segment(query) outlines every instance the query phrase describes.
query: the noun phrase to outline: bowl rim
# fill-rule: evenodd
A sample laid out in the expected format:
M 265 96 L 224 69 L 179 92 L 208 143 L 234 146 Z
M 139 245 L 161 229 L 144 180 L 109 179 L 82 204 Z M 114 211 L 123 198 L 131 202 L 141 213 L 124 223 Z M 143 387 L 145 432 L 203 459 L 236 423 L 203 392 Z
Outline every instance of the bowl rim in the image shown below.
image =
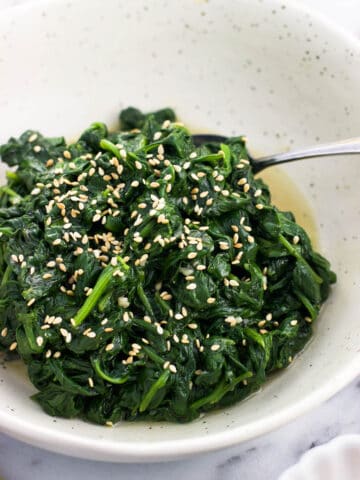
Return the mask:
M 21 419 L 15 418 L 11 415 L 0 411 L 0 430 L 4 433 L 19 440 L 44 449 L 80 458 L 104 461 L 123 462 L 147 462 L 168 461 L 222 449 L 256 438 L 279 428 L 321 404 L 347 385 L 360 374 L 360 353 L 352 361 L 342 367 L 335 377 L 330 378 L 322 386 L 290 406 L 279 411 L 243 426 L 217 433 L 211 433 L 204 437 L 196 437 L 182 439 L 147 442 L 128 443 L 124 441 L 112 440 L 75 436 L 71 433 L 57 431 L 46 426 L 37 426 L 35 431 L 31 419 L 25 422 Z M 294 0 L 282 0 L 281 4 L 285 4 L 288 9 L 300 13 L 307 14 L 331 34 L 338 37 L 340 41 L 360 54 L 360 40 L 353 34 L 336 24 L 322 13 Z M 22 13 L 30 10 L 35 7 L 60 4 L 63 0 L 31 0 L 25 4 L 6 7 L 0 11 L 0 22 L 16 13 Z M 269 0 L 274 4 L 279 4 L 281 0 Z

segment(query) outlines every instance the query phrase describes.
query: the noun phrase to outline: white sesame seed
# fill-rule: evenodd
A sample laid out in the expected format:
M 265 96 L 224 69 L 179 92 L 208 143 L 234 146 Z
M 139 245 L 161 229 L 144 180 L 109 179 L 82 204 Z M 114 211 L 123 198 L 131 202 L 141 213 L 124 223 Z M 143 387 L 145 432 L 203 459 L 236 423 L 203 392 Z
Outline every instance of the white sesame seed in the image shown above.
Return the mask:
M 36 300 L 37 299 L 33 298 L 31 299 L 27 302 L 27 306 L 30 306 L 34 304 Z
M 31 191 L 31 195 L 35 195 L 34 196 L 39 194 L 41 193 L 41 189 L 39 188 L 35 188 Z
M 197 252 L 190 252 L 187 256 L 188 259 L 193 259 L 197 257 Z
M 54 353 L 53 356 L 55 359 L 56 359 L 61 357 L 61 353 L 62 352 L 58 351 Z
M 114 346 L 114 344 L 112 343 L 108 344 L 107 344 L 105 348 L 106 351 L 110 351 L 113 350 Z
M 6 337 L 8 332 L 8 328 L 6 327 L 4 327 L 1 331 L 1 335 L 2 337 Z
M 254 243 L 255 241 L 254 237 L 250 235 L 248 235 L 247 239 L 249 243 Z
M 34 152 L 36 152 L 36 153 L 40 152 L 42 148 L 40 147 L 42 146 L 37 145 L 33 147 Z
M 135 180 L 133 181 L 132 181 L 130 185 L 135 188 L 136 188 L 140 185 L 139 181 Z
M 204 265 L 200 265 L 202 264 L 196 266 L 196 270 L 201 271 L 206 270 L 206 266 Z
M 171 121 L 169 120 L 165 120 L 162 125 L 162 129 L 168 129 L 170 126 L 171 125 Z
M 178 336 L 175 334 L 173 336 L 173 341 L 174 339 L 175 343 L 179 343 L 179 341 L 180 341 Z
M 220 345 L 218 344 L 214 344 L 211 346 L 211 350 L 214 351 L 218 351 L 220 349 Z
M 62 336 L 66 337 L 68 335 L 68 331 L 64 328 L 60 328 L 60 332 Z
M 291 320 L 290 323 L 291 326 L 296 326 L 298 323 L 298 321 L 296 320 Z
M 158 334 L 161 335 L 165 332 L 164 331 L 163 328 L 159 325 L 157 325 L 156 329 Z
M 194 330 L 198 328 L 198 325 L 195 323 L 191 323 L 187 325 L 187 327 Z
M 300 239 L 301 238 L 297 235 L 295 235 L 292 240 L 293 244 L 295 245 L 299 243 Z
M 61 244 L 61 239 L 57 238 L 59 239 L 55 239 L 52 243 L 52 245 L 56 246 L 57 245 Z
M 224 241 L 220 241 L 219 244 L 220 249 L 223 250 L 228 250 L 230 249 L 230 245 L 226 242 Z
M 128 308 L 130 305 L 130 301 L 129 303 L 128 297 L 122 296 L 120 297 L 118 297 L 118 305 L 123 308 Z
M 181 343 L 184 344 L 188 344 L 190 343 L 188 337 L 188 335 L 187 334 L 183 334 L 181 339 Z
M 247 183 L 247 179 L 248 178 L 244 177 L 240 179 L 237 183 L 239 186 L 245 185 Z
M 191 283 L 187 285 L 186 288 L 188 290 L 195 290 L 197 288 L 197 284 L 195 283 Z
M 162 135 L 163 134 L 159 131 L 158 131 L 156 132 L 155 132 L 153 136 L 153 140 L 156 141 L 160 139 Z
M 39 347 L 41 347 L 43 344 L 44 340 L 42 336 L 38 336 L 36 339 L 36 342 Z
M 28 138 L 28 142 L 31 143 L 35 141 L 38 137 L 39 136 L 35 133 L 34 133 Z
M 177 371 L 176 366 L 172 364 L 170 364 L 168 368 L 169 368 L 169 369 L 172 373 L 176 373 Z
M 239 282 L 235 281 L 237 280 L 230 279 L 229 281 L 229 285 L 233 287 L 238 287 L 240 285 Z
M 243 189 L 246 194 L 250 189 L 250 185 L 247 183 L 245 184 Z
M 13 342 L 9 347 L 9 350 L 12 351 L 16 349 L 17 347 L 17 342 Z

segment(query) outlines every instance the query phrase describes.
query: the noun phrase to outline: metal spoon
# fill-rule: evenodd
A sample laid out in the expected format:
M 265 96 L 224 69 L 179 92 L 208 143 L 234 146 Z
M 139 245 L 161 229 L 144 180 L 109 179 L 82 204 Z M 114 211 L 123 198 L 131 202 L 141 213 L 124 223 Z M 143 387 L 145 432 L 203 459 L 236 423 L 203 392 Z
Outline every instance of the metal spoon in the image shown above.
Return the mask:
M 281 153 L 259 158 L 253 158 L 250 154 L 249 157 L 253 168 L 254 174 L 268 167 L 292 161 L 323 156 L 339 155 L 344 154 L 360 154 L 360 137 L 326 144 L 318 145 L 289 152 Z M 199 146 L 206 143 L 221 142 L 221 143 L 225 142 L 227 138 L 219 135 L 205 134 L 198 134 L 192 136 L 195 145 Z

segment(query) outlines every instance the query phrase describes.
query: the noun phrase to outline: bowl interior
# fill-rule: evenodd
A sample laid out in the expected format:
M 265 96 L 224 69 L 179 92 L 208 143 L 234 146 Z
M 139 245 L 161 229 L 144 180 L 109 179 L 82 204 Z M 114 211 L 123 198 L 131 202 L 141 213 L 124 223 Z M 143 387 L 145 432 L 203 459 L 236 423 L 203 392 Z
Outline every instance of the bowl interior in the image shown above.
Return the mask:
M 48 135 L 64 135 L 72 139 L 94 120 L 104 121 L 114 125 L 121 107 L 134 105 L 146 110 L 172 105 L 182 121 L 193 129 L 230 135 L 246 134 L 253 150 L 270 153 L 294 147 L 360 135 L 360 98 L 358 92 L 360 81 L 360 50 L 356 44 L 323 22 L 288 2 L 243 0 L 224 1 L 176 0 L 171 1 L 107 0 L 106 7 L 95 0 L 75 0 L 71 2 L 43 2 L 4 13 L 0 19 L 0 142 L 29 128 L 38 129 Z M 338 277 L 338 282 L 318 321 L 313 339 L 291 367 L 267 383 L 261 392 L 231 408 L 213 413 L 187 425 L 128 423 L 110 429 L 72 420 L 54 419 L 45 415 L 29 397 L 33 391 L 19 362 L 8 364 L 0 372 L 0 424 L 4 431 L 40 446 L 65 453 L 95 459 L 120 461 L 168 459 L 225 446 L 255 436 L 278 426 L 331 395 L 359 372 L 360 325 L 358 321 L 360 284 L 360 196 L 356 179 L 360 179 L 360 157 L 354 157 L 311 160 L 283 168 L 309 202 L 319 228 L 319 250 L 331 260 Z M 292 186 L 284 182 L 284 193 Z

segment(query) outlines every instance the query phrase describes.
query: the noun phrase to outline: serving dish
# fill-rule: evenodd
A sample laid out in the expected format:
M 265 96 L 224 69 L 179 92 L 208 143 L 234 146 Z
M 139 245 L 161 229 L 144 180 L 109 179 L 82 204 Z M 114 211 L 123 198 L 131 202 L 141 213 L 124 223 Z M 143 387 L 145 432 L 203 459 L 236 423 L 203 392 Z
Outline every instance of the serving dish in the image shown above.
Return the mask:
M 295 465 L 282 474 L 279 480 L 320 480 L 325 478 L 328 480 L 335 480 L 339 479 L 346 480 L 356 480 L 359 478 L 360 466 L 360 435 L 341 435 L 327 443 L 314 448 L 304 454 L 296 465 Z
M 36 2 L 4 12 L 1 17 L 0 142 L 30 127 L 49 135 L 65 134 L 71 139 L 94 120 L 115 123 L 118 110 L 132 104 L 148 110 L 170 105 L 175 108 L 180 118 L 193 129 L 233 135 L 245 133 L 253 149 L 265 153 L 359 135 L 360 127 L 358 86 L 360 78 L 360 48 L 354 39 L 292 2 L 236 0 L 227 2 L 216 1 L 175 0 L 169 5 L 157 0 L 151 3 L 139 0 L 132 2 L 109 0 L 105 8 L 94 0 Z M 359 373 L 360 324 L 357 320 L 360 277 L 360 226 L 359 193 L 354 178 L 360 177 L 360 158 L 320 159 L 283 167 L 290 181 L 282 184 L 285 199 L 296 187 L 300 197 L 309 200 L 318 229 L 317 240 L 321 252 L 330 259 L 338 277 L 338 282 L 317 323 L 313 340 L 287 370 L 273 378 L 257 395 L 229 409 L 212 413 L 197 421 L 183 425 L 167 424 L 121 423 L 111 429 L 76 421 L 47 417 L 29 397 L 34 392 L 20 363 L 8 363 L 0 371 L 0 426 L 2 431 L 40 447 L 85 458 L 118 461 L 149 461 L 168 460 L 228 446 L 274 429 L 320 403 L 342 387 Z M 310 215 L 300 202 L 299 214 Z

